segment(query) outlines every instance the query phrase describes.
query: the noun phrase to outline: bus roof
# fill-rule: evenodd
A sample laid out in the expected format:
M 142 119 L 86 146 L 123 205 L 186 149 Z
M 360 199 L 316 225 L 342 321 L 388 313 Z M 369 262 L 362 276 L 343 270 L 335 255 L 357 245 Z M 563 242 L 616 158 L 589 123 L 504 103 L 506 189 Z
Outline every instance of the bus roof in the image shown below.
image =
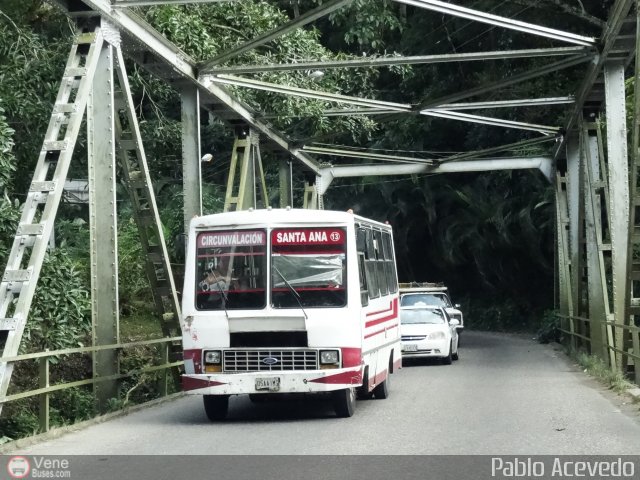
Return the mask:
M 221 213 L 194 217 L 191 221 L 190 228 L 201 229 L 216 227 L 259 226 L 270 224 L 307 224 L 311 225 L 331 223 L 345 224 L 364 223 L 386 229 L 391 229 L 390 225 L 362 217 L 349 212 L 341 211 L 300 209 L 270 209 L 255 209 Z

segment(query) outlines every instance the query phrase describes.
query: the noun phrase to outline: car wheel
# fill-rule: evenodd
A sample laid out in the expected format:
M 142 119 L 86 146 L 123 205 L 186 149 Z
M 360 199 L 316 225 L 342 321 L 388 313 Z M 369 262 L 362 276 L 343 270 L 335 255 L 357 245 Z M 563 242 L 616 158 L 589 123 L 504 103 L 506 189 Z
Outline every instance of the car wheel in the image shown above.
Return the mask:
M 450 344 L 450 347 L 447 356 L 442 358 L 442 363 L 446 365 L 448 365 L 452 364 L 452 344 Z
M 372 391 L 373 395 L 376 399 L 384 399 L 388 398 L 390 390 L 390 378 L 392 374 L 388 373 L 387 378 L 381 383 L 376 386 Z
M 351 417 L 355 410 L 356 397 L 354 388 L 348 388 L 346 389 L 340 390 L 333 392 L 333 402 L 334 410 L 337 416 L 343 418 Z
M 213 422 L 224 420 L 227 416 L 228 412 L 229 395 L 204 395 L 203 398 L 205 412 L 209 420 Z

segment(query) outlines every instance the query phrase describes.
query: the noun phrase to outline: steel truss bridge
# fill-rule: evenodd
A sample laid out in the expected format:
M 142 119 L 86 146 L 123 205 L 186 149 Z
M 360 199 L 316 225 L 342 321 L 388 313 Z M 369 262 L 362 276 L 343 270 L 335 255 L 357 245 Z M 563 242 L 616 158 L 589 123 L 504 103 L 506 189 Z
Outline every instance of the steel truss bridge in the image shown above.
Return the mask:
M 291 168 L 302 169 L 316 181 L 305 185 L 304 208 L 322 208 L 322 199 L 334 178 L 370 175 L 399 175 L 537 168 L 556 188 L 559 323 L 574 348 L 584 348 L 604 359 L 614 371 L 632 371 L 640 384 L 640 327 L 640 190 L 638 186 L 640 127 L 640 95 L 628 115 L 625 103 L 625 76 L 633 68 L 638 91 L 638 7 L 633 0 L 615 0 L 597 39 L 435 0 L 394 0 L 407 6 L 540 37 L 558 43 L 557 47 L 447 54 L 361 58 L 336 61 L 307 60 L 289 64 L 247 65 L 227 62 L 350 4 L 350 0 L 332 0 L 299 15 L 277 28 L 199 64 L 147 24 L 131 8 L 157 4 L 190 3 L 186 0 L 52 0 L 78 26 L 0 287 L 0 408 L 7 402 L 38 395 L 42 431 L 49 428 L 49 395 L 56 390 L 91 384 L 102 407 L 117 394 L 117 381 L 133 373 L 118 371 L 119 351 L 142 343 L 160 346 L 160 364 L 146 369 L 164 371 L 163 392 L 180 365 L 180 310 L 124 61 L 127 57 L 178 89 L 181 97 L 184 204 L 184 222 L 201 213 L 200 150 L 200 114 L 203 110 L 225 121 L 235 135 L 224 210 L 243 209 L 264 205 L 267 199 L 259 145 L 279 149 L 291 159 L 280 164 L 280 206 L 292 204 Z M 379 152 L 294 143 L 267 122 L 268 112 L 256 112 L 237 99 L 225 85 L 322 100 L 338 105 L 325 115 L 421 115 L 540 133 L 539 137 L 484 150 L 431 159 L 383 154 Z M 88 126 L 88 181 L 89 185 L 93 346 L 62 351 L 17 355 L 66 180 L 68 169 L 83 118 Z M 547 59 L 547 63 L 487 85 L 463 88 L 444 97 L 429 99 L 417 105 L 354 97 L 256 80 L 251 75 L 259 72 L 466 62 L 489 66 L 494 59 Z M 134 209 L 156 308 L 166 338 L 122 345 L 119 339 L 116 202 L 116 171 L 122 172 Z M 460 102 L 543 76 L 553 75 L 567 68 L 582 68 L 582 82 L 571 96 Z M 567 109 L 567 123 L 561 127 L 527 123 L 467 113 L 489 108 L 526 108 L 548 104 Z M 93 378 L 62 385 L 49 384 L 49 359 L 56 354 L 89 354 L 93 357 Z M 39 389 L 8 394 L 14 364 L 26 360 L 40 361 Z M 509 156 L 510 152 L 545 143 L 548 154 L 535 156 Z M 356 158 L 370 163 L 326 163 L 325 158 Z M 211 3 L 215 0 L 195 0 L 191 3 Z M 606 134 L 600 126 L 606 120 Z

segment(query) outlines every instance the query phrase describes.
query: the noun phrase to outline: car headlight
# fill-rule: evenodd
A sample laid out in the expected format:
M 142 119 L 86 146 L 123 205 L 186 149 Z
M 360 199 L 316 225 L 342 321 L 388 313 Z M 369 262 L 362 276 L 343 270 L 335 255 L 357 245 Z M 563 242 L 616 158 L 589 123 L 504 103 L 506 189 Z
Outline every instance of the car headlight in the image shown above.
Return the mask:
M 440 340 L 445 338 L 445 333 L 443 332 L 435 332 L 429 335 L 429 337 L 430 339 L 435 340 Z
M 207 351 L 206 353 L 205 351 L 204 362 L 207 364 L 220 364 L 221 362 L 221 352 L 219 351 Z
M 333 364 L 337 364 L 339 360 L 339 354 L 337 350 L 324 350 L 320 352 L 320 364 L 322 365 Z

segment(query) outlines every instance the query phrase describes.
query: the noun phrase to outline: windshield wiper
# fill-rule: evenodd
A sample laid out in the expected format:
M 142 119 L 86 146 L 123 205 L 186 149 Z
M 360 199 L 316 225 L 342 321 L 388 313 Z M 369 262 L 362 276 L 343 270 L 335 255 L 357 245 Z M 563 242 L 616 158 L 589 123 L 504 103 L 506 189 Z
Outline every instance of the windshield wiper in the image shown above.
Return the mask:
M 309 318 L 308 317 L 302 305 L 301 299 L 300 295 L 284 276 L 277 268 L 278 267 L 273 266 L 273 268 L 278 274 L 282 279 L 293 295 L 301 309 L 304 315 L 305 319 L 305 320 Z
M 216 274 L 215 271 L 211 270 L 210 273 L 213 274 L 216 284 L 220 293 L 222 297 L 222 304 L 227 320 L 229 320 L 228 312 L 226 308 L 226 303 L 228 302 L 228 298 L 227 295 L 224 290 L 220 284 L 219 278 Z

